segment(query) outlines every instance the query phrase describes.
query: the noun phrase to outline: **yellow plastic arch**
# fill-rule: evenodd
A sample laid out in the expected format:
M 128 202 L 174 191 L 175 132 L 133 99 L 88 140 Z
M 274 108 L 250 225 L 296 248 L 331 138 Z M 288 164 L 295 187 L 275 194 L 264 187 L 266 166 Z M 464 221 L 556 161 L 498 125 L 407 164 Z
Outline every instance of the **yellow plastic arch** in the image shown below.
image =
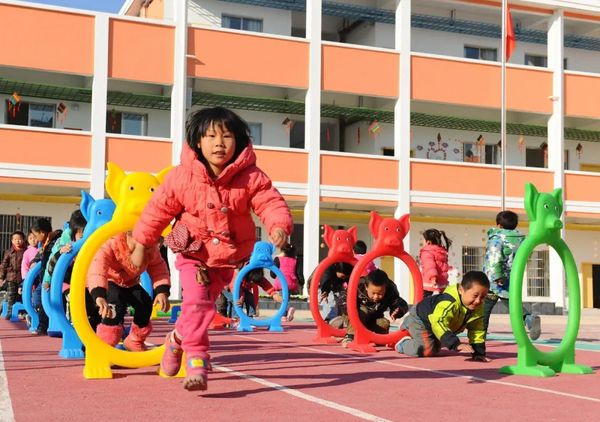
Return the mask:
M 139 172 L 126 175 L 122 169 L 113 163 L 107 163 L 108 169 L 108 175 L 105 182 L 107 192 L 116 205 L 112 220 L 94 232 L 85 243 L 78 254 L 73 270 L 71 284 L 71 298 L 70 307 L 74 327 L 86 350 L 85 355 L 84 378 L 91 379 L 112 378 L 111 364 L 132 368 L 137 368 L 155 365 L 159 363 L 164 351 L 164 345 L 145 352 L 132 352 L 116 349 L 103 342 L 92 329 L 87 319 L 85 304 L 85 282 L 87 273 L 94 256 L 103 244 L 114 235 L 133 229 L 147 203 L 171 167 L 166 168 L 155 176 L 149 173 Z

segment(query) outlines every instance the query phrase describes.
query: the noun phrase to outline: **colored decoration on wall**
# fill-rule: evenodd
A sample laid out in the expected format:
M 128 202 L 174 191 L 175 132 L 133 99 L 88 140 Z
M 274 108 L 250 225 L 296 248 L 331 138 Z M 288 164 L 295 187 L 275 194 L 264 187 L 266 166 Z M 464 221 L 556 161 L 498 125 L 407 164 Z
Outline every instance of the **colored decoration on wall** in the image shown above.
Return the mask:
M 579 160 L 580 159 L 581 159 L 582 154 L 583 150 L 583 147 L 581 143 L 578 143 L 577 147 L 576 145 L 576 152 Z
M 68 109 L 66 105 L 62 102 L 60 102 L 57 107 L 57 118 L 58 122 L 62 125 L 64 122 L 67 116 Z
M 518 140 L 518 142 L 519 150 L 521 154 L 525 153 L 526 146 L 524 136 L 521 135 Z
M 381 128 L 378 121 L 377 120 L 373 120 L 368 127 L 369 135 L 373 137 L 373 141 L 377 139 L 377 135 L 381 135 Z
M 295 123 L 293 120 L 288 117 L 287 117 L 282 121 L 282 125 L 286 126 L 286 132 L 289 134 Z
M 14 120 L 19 110 L 21 102 L 21 98 L 15 90 L 12 95 L 7 101 L 7 109 L 10 116 L 11 116 Z
M 111 130 L 115 130 L 118 124 L 117 118 L 118 120 L 118 114 L 114 108 L 111 111 L 109 119 L 110 120 L 109 124 L 110 123 Z
M 448 148 L 448 143 L 442 142 L 442 138 L 441 133 L 438 133 L 437 138 L 437 143 L 432 141 L 429 142 L 429 147 L 427 151 L 426 150 L 426 155 L 427 159 L 443 160 L 447 160 L 447 153 L 446 149 Z

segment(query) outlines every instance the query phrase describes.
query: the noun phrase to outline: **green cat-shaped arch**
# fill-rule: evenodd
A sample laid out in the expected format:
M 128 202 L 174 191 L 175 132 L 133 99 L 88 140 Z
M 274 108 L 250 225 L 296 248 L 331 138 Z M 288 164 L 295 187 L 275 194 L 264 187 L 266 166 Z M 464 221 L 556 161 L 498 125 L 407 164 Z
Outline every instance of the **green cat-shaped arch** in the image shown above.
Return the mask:
M 561 236 L 562 222 L 560 218 L 563 212 L 562 189 L 556 189 L 551 193 L 539 193 L 533 184 L 527 183 L 525 189 L 525 209 L 529 218 L 529 233 L 517 251 L 514 260 L 510 278 L 509 301 L 510 320 L 518 349 L 516 365 L 502 367 L 499 372 L 507 374 L 547 377 L 552 376 L 557 372 L 579 374 L 588 374 L 593 372 L 593 368 L 575 363 L 575 344 L 579 330 L 581 301 L 577 267 L 571 251 Z M 522 299 L 522 287 L 526 264 L 535 247 L 546 243 L 558 253 L 565 269 L 569 312 L 565 335 L 558 347 L 549 352 L 542 352 L 533 345 L 526 333 L 523 322 Z

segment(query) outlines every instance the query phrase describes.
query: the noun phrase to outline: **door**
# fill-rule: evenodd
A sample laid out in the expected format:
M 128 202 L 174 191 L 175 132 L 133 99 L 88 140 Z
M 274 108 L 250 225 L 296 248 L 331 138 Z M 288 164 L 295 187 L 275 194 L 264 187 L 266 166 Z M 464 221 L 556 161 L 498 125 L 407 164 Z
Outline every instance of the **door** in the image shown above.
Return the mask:
M 593 265 L 592 270 L 592 283 L 593 287 L 592 291 L 593 301 L 593 308 L 600 308 L 600 265 Z

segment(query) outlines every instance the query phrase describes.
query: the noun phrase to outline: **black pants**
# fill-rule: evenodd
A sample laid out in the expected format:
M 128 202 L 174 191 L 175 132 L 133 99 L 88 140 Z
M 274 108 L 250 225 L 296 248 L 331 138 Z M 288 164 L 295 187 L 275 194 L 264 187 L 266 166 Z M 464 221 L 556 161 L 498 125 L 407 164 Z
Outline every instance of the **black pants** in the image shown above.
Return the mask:
M 487 335 L 488 328 L 489 324 L 489 320 L 493 309 L 499 300 L 505 300 L 508 306 L 508 299 L 500 298 L 495 294 L 491 293 L 486 296 L 484 303 L 484 329 Z M 523 307 L 523 320 L 525 321 L 530 314 Z
M 97 325 L 101 322 L 101 318 L 98 311 L 98 308 L 95 304 L 93 298 L 87 289 L 85 289 L 85 298 L 86 312 L 88 321 L 95 332 Z M 63 297 L 63 309 L 69 321 L 72 322 L 69 309 L 70 303 L 70 288 L 63 292 L 62 299 Z
M 128 306 L 134 307 L 134 323 L 140 327 L 146 327 L 149 323 L 152 311 L 152 300 L 146 291 L 139 284 L 130 288 L 121 287 L 109 281 L 107 296 L 107 301 L 110 307 L 114 309 L 116 314 L 114 318 L 103 318 L 102 323 L 108 325 L 115 326 L 123 323 Z

